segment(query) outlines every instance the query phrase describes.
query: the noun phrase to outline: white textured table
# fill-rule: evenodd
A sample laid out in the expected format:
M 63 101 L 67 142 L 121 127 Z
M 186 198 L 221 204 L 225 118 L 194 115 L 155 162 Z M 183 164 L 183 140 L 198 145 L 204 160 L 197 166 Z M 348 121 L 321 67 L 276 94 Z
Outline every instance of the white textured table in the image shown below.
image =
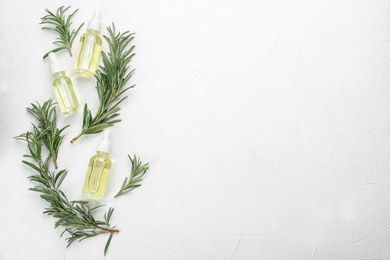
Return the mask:
M 0 0 L 0 259 L 313 259 L 390 259 L 390 154 L 389 145 L 390 95 L 389 0 L 370 0 L 286 1 L 280 0 L 212 1 L 101 1 L 10 1 Z M 54 218 L 41 214 L 47 203 L 27 189 L 33 185 L 26 178 L 32 172 L 20 162 L 26 150 L 25 143 L 13 141 L 12 137 L 28 130 L 32 119 L 24 110 L 30 103 L 54 98 L 47 61 L 42 60 L 42 55 L 53 47 L 54 34 L 40 29 L 39 23 L 45 8 L 54 10 L 62 4 L 80 8 L 74 20 L 75 24 L 89 21 L 95 8 L 102 10 L 102 21 L 105 27 L 114 22 L 119 30 L 135 31 L 136 56 L 131 63 L 136 72 L 130 82 L 138 86 L 128 92 L 129 97 L 122 105 L 121 122 L 113 127 L 112 170 L 108 185 L 105 203 L 116 208 L 111 222 L 121 230 L 114 236 L 107 257 L 102 257 L 107 235 L 89 239 L 66 248 L 65 239 L 59 237 L 63 229 L 54 229 Z M 62 187 L 70 199 L 80 199 L 88 161 L 102 135 L 85 136 L 72 145 L 68 142 L 80 131 L 83 114 L 79 113 L 58 119 L 60 125 L 70 124 L 60 151 L 59 166 L 70 171 Z M 141 187 L 126 196 L 111 199 L 130 170 L 127 155 L 135 153 L 151 165 Z M 97 106 L 95 79 L 87 80 L 75 77 L 71 71 L 74 61 L 63 51 L 58 55 L 72 78 L 81 104 L 88 103 L 94 112 Z M 73 53 L 77 50 L 79 33 L 73 47 Z M 102 50 L 108 50 L 105 41 Z

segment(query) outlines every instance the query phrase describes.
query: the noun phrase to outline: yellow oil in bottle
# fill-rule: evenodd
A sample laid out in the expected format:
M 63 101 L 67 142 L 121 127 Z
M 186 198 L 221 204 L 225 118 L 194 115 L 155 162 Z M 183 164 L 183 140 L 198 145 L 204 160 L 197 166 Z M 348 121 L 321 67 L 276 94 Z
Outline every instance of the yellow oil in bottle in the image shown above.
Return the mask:
M 86 177 L 83 188 L 82 195 L 86 197 L 90 197 L 95 199 L 102 200 L 104 197 L 111 166 L 111 161 L 108 157 L 108 153 L 99 151 L 91 158 L 89 164 Z
M 101 49 L 102 41 L 99 35 L 99 31 L 91 29 L 87 29 L 87 33 L 81 36 L 78 51 L 76 57 L 74 68 L 74 72 L 81 75 L 85 76 L 90 77 L 94 76 L 96 70 Z
M 54 79 L 53 84 L 54 90 L 60 109 L 63 114 L 69 114 L 75 112 L 79 109 L 79 104 L 74 91 L 72 82 L 71 82 L 70 78 L 65 76 L 65 72 L 64 71 L 60 71 L 53 74 Z

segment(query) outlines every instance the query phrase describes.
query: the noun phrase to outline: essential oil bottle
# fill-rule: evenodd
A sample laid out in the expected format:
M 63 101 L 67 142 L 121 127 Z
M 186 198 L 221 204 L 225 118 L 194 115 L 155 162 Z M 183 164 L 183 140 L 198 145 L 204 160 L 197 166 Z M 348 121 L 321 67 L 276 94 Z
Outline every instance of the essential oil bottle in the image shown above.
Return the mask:
M 74 67 L 74 72 L 80 75 L 91 77 L 95 74 L 101 49 L 102 41 L 99 35 L 101 27 L 100 16 L 100 11 L 95 11 L 92 19 L 88 22 L 87 32 L 81 36 L 77 54 Z
M 50 52 L 49 56 L 50 64 L 50 69 L 54 79 L 53 84 L 54 90 L 60 109 L 63 114 L 70 114 L 77 111 L 79 108 L 79 104 L 74 91 L 72 82 L 70 78 L 65 75 L 65 71 L 62 65 L 58 62 L 55 54 Z
M 103 139 L 98 143 L 97 150 L 97 154 L 91 157 L 89 163 L 85 181 L 84 184 L 82 194 L 83 196 L 101 200 L 103 199 L 105 194 L 106 188 L 111 166 L 111 161 L 108 156 L 110 152 L 111 147 L 110 136 L 111 135 L 109 130 L 105 130 L 103 135 Z

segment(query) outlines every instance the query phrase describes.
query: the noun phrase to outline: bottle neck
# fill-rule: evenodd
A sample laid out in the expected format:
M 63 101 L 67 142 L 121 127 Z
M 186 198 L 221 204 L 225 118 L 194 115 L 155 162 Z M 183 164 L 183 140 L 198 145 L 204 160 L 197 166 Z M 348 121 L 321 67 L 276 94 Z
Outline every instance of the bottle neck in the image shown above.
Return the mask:
M 108 157 L 109 155 L 109 153 L 101 151 L 97 151 L 97 155 L 103 157 Z
M 60 71 L 53 74 L 54 79 L 57 79 L 65 77 L 65 72 L 64 71 Z
M 92 35 L 97 35 L 95 36 L 99 35 L 100 32 L 96 30 L 92 29 L 87 29 L 87 32 Z

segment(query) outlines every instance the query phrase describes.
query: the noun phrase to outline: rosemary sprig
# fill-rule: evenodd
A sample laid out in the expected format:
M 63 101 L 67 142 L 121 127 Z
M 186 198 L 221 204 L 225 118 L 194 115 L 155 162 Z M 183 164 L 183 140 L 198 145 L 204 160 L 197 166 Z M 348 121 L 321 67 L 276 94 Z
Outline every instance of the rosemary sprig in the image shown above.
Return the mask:
M 127 90 L 134 87 L 135 85 L 124 87 L 131 77 L 134 70 L 128 72 L 129 66 L 128 66 L 135 53 L 131 53 L 135 47 L 134 45 L 129 48 L 126 48 L 134 38 L 134 33 L 124 32 L 125 33 L 116 32 L 114 23 L 112 26 L 107 28 L 110 37 L 104 36 L 109 46 L 109 53 L 102 52 L 103 66 L 100 66 L 95 75 L 97 82 L 96 88 L 99 96 L 99 107 L 94 118 L 86 103 L 84 107 L 83 120 L 83 125 L 81 133 L 70 141 L 73 143 L 80 137 L 85 134 L 93 134 L 101 132 L 104 129 L 112 126 L 116 123 L 122 121 L 119 119 L 115 119 L 119 114 L 120 109 L 119 104 L 128 96 L 122 96 Z
M 37 105 L 31 103 L 31 107 L 26 108 L 27 112 L 34 116 L 39 122 L 38 126 L 33 125 L 34 129 L 37 128 L 35 132 L 39 132 L 42 134 L 41 138 L 49 151 L 51 155 L 56 169 L 59 167 L 57 163 L 59 147 L 63 140 L 64 135 L 61 135 L 64 129 L 70 126 L 68 125 L 60 129 L 57 128 L 57 116 L 55 107 L 55 103 L 50 99 L 48 101 L 44 102 L 42 106 L 37 101 Z
M 96 220 L 93 215 L 94 211 L 103 205 L 92 208 L 88 206 L 88 201 L 69 201 L 65 194 L 60 188 L 60 186 L 64 180 L 67 174 L 67 170 L 52 171 L 49 169 L 51 156 L 50 154 L 44 159 L 42 156 L 42 151 L 43 139 L 47 132 L 34 127 L 32 132 L 27 132 L 14 138 L 17 140 L 26 141 L 29 153 L 23 156 L 30 161 L 23 160 L 22 162 L 34 170 L 36 174 L 27 177 L 38 185 L 29 189 L 31 190 L 40 193 L 40 197 L 49 203 L 43 214 L 51 215 L 57 219 L 55 223 L 55 228 L 62 226 L 64 229 L 61 236 L 66 232 L 69 236 L 66 238 L 68 247 L 75 241 L 81 241 L 84 239 L 102 234 L 110 234 L 105 247 L 104 252 L 105 254 L 111 241 L 113 233 L 120 232 L 114 227 L 110 227 L 110 219 L 113 213 L 114 209 L 110 208 L 104 216 L 105 221 Z
M 130 174 L 129 178 L 126 177 L 123 183 L 121 188 L 117 194 L 113 197 L 117 197 L 119 196 L 127 193 L 140 186 L 141 186 L 141 184 L 142 178 L 149 168 L 149 163 L 143 164 L 139 157 L 137 158 L 135 154 L 133 160 L 128 154 L 128 158 L 130 159 L 132 165 Z
M 63 46 L 54 49 L 45 54 L 43 57 L 44 60 L 48 56 L 50 52 L 57 52 L 66 49 L 69 51 L 70 56 L 72 56 L 71 48 L 75 37 L 84 23 L 79 26 L 77 30 L 75 29 L 71 30 L 71 26 L 72 24 L 71 19 L 78 10 L 77 9 L 67 17 L 66 17 L 65 13 L 71 6 L 66 7 L 62 6 L 57 9 L 56 13 L 51 12 L 49 9 L 44 9 L 48 14 L 41 18 L 41 24 L 45 24 L 49 25 L 41 28 L 51 30 L 56 32 L 60 36 L 52 44 L 59 44 Z M 49 27 L 52 25 L 53 27 Z

